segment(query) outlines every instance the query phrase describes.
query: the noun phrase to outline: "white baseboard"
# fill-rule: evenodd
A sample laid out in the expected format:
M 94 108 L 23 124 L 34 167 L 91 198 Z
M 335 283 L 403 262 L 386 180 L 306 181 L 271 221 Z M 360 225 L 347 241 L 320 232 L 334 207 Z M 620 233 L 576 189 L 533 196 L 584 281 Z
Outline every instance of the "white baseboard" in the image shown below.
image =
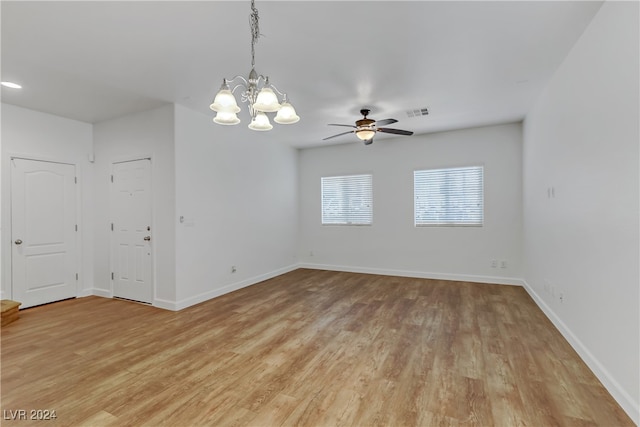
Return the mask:
M 371 274 L 405 277 L 433 279 L 438 280 L 444 280 L 459 281 L 522 286 L 525 284 L 521 278 L 492 276 L 471 275 L 415 271 L 387 269 L 364 267 L 307 263 L 301 263 L 296 267 L 303 268 L 336 271 Z
M 94 295 L 94 289 L 82 289 L 77 293 L 77 297 L 80 298 Z
M 174 311 L 178 311 L 191 306 L 211 299 L 255 284 L 289 272 L 298 268 L 298 265 L 293 265 L 289 266 L 256 276 L 237 282 L 191 297 L 176 302 L 162 299 L 155 299 L 153 303 L 154 306 L 165 309 Z
M 609 372 L 559 317 L 551 308 L 533 289 L 527 282 L 523 280 L 525 289 L 538 306 L 554 325 L 592 371 L 616 401 L 635 423 L 636 425 L 640 425 L 640 402 L 634 402 L 632 397 L 628 394 L 612 376 Z
M 89 290 L 90 294 L 88 295 L 93 295 L 102 297 L 107 298 L 113 298 L 112 292 L 109 290 L 102 289 L 98 288 L 93 288 Z
M 152 305 L 155 307 L 167 310 L 174 311 L 180 311 L 177 307 L 177 303 L 174 301 L 167 300 L 155 298 L 153 301 Z

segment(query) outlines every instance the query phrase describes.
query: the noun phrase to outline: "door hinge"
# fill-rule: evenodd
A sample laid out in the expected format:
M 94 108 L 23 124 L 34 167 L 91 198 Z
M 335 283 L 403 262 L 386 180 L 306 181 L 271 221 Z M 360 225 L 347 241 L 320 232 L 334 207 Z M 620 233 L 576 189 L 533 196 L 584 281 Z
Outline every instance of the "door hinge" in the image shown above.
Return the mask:
M 112 271 L 111 276 L 111 280 L 114 280 L 114 274 Z
M 112 174 L 110 177 L 111 182 L 113 183 L 114 181 L 114 177 Z
M 76 223 L 75 228 L 76 233 L 78 230 L 78 226 Z
M 78 181 L 77 177 L 74 177 L 74 181 L 76 185 L 78 182 Z
M 80 274 L 76 273 L 76 282 L 79 278 L 79 275 Z
M 111 223 L 111 231 L 114 231 L 114 225 L 115 224 Z

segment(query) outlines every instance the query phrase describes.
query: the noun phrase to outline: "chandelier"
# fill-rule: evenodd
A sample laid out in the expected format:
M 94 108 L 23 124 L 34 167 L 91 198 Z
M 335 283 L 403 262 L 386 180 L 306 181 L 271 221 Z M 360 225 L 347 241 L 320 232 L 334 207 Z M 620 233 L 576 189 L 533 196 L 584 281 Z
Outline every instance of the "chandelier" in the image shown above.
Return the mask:
M 269 78 L 258 74 L 255 70 L 255 46 L 260 36 L 258 11 L 255 6 L 255 0 L 251 0 L 250 30 L 251 34 L 251 70 L 247 79 L 239 75 L 229 79 L 223 77 L 223 83 L 209 108 L 217 113 L 213 120 L 216 124 L 227 125 L 235 125 L 241 122 L 236 114 L 242 110 L 238 106 L 233 92 L 242 87 L 241 101 L 247 103 L 252 122 L 248 126 L 251 130 L 262 131 L 267 131 L 273 128 L 266 113 L 278 112 L 273 121 L 280 124 L 292 124 L 298 122 L 300 118 L 293 107 L 288 101 L 286 93 L 282 92 L 269 82 Z M 279 102 L 276 92 L 282 97 L 282 103 Z M 229 86 L 239 81 L 231 90 Z

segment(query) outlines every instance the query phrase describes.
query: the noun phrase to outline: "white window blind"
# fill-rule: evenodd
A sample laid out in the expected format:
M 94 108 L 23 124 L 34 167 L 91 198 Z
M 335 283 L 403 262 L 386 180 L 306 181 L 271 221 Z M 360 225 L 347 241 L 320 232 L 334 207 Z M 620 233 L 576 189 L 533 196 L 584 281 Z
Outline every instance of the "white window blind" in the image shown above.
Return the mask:
M 355 175 L 345 176 L 321 177 L 322 216 L 322 224 L 333 225 L 370 225 L 372 222 L 372 175 Z
M 483 226 L 483 166 L 425 170 L 414 171 L 414 210 L 415 226 Z

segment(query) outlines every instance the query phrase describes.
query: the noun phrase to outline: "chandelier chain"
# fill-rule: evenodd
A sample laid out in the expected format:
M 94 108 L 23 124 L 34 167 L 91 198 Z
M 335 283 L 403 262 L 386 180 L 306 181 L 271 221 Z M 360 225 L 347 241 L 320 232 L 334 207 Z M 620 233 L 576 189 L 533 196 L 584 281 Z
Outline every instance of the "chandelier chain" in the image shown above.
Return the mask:
M 255 66 L 255 45 L 260 37 L 259 22 L 259 17 L 257 8 L 255 6 L 255 0 L 251 0 L 251 8 L 252 12 L 250 16 L 250 20 L 251 42 L 251 63 L 253 69 Z

